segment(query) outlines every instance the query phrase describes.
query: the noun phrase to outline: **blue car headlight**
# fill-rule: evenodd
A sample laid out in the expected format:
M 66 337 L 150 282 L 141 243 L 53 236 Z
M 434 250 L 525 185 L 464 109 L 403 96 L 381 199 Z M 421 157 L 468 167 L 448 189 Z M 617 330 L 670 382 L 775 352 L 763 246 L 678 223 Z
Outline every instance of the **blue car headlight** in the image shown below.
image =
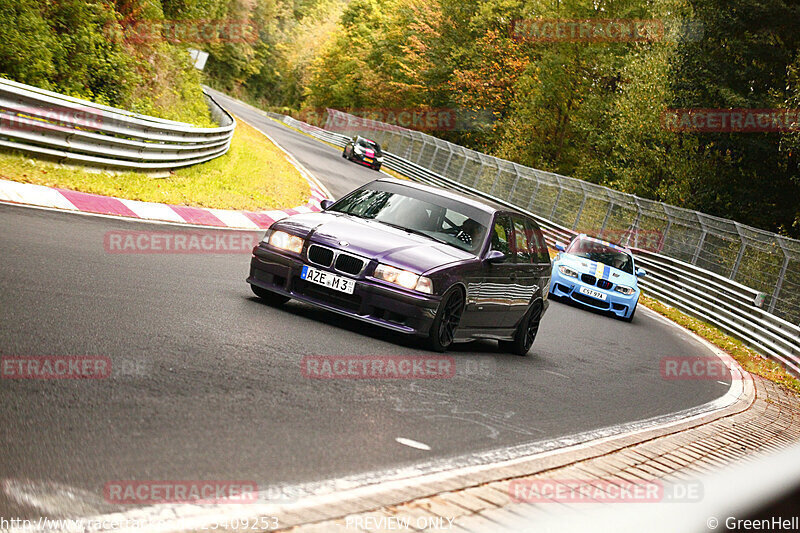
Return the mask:
M 622 285 L 617 285 L 615 288 L 616 291 L 621 293 L 625 295 L 631 295 L 635 292 L 634 288 Z
M 558 267 L 559 271 L 564 275 L 568 277 L 572 277 L 577 278 L 578 276 L 578 272 L 566 266 L 562 265 Z

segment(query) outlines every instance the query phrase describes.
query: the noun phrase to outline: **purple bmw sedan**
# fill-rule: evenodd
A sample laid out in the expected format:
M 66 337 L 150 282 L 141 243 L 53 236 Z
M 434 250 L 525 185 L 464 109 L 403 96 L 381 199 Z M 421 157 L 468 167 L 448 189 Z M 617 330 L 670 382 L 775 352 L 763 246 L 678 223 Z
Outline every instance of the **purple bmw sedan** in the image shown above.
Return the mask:
M 452 343 L 479 338 L 497 339 L 503 349 L 521 355 L 528 354 L 548 305 L 547 297 L 551 271 L 549 254 L 539 226 L 532 218 L 503 206 L 442 189 L 394 179 L 379 179 L 363 186 L 335 202 L 323 201 L 323 212 L 294 215 L 273 223 L 253 253 L 248 281 L 257 297 L 277 306 L 292 298 L 347 316 L 407 334 L 425 337 L 432 350 L 445 351 Z

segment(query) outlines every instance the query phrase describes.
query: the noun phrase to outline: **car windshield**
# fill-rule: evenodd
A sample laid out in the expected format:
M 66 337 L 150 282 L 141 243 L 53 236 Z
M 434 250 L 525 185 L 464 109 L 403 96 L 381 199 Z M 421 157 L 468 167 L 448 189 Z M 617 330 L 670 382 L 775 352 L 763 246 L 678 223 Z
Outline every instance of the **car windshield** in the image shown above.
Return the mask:
M 332 206 L 330 210 L 381 222 L 412 233 L 418 234 L 472 253 L 478 253 L 487 233 L 487 225 L 469 216 L 474 209 L 456 202 L 444 201 L 438 202 L 435 195 L 412 189 L 403 192 L 371 189 L 360 189 L 342 199 Z
M 567 253 L 602 263 L 627 273 L 633 274 L 633 261 L 631 256 L 627 253 L 593 240 L 585 239 L 577 239 L 570 244 L 565 253 Z
M 377 143 L 364 139 L 357 139 L 356 145 L 366 149 L 373 149 L 377 154 L 381 155 L 381 150 Z

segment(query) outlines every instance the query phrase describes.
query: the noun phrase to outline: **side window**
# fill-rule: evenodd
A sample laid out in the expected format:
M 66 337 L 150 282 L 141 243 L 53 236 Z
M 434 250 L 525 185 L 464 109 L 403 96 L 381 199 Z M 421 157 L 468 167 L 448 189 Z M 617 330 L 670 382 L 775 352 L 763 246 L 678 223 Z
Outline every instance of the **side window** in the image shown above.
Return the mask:
M 531 263 L 531 257 L 528 232 L 526 230 L 524 219 L 517 217 L 513 217 L 514 232 L 517 263 Z
M 513 233 L 510 218 L 504 215 L 496 217 L 492 234 L 492 250 L 500 251 L 506 255 L 511 256 L 513 253 L 513 244 L 512 240 Z
M 533 220 L 526 219 L 526 227 L 529 237 L 530 251 L 534 263 L 549 263 L 550 259 L 548 249 L 542 233 L 537 224 Z

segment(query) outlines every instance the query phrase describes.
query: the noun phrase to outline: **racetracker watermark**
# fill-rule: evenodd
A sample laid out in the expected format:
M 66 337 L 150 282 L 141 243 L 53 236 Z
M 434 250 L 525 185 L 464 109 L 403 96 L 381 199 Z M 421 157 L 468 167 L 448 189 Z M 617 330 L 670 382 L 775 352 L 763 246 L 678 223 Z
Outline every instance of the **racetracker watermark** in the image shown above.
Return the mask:
M 139 44 L 159 42 L 163 41 L 175 44 L 238 43 L 254 43 L 258 41 L 260 31 L 260 27 L 248 20 L 236 19 L 188 19 L 184 20 L 145 20 L 123 21 L 120 26 L 110 25 L 106 28 L 108 32 L 122 31 L 122 38 L 127 42 L 133 44 Z
M 632 229 L 622 229 L 618 230 L 605 228 L 607 229 L 585 229 L 580 232 L 590 235 L 596 235 L 598 239 L 603 240 L 611 244 L 655 252 L 662 251 L 664 244 L 664 233 L 658 230 Z M 591 246 L 588 242 L 585 246 Z
M 70 106 L 49 106 L 37 107 L 9 104 L 8 109 L 9 113 L 0 114 L 0 132 L 40 133 L 57 131 L 58 132 L 72 132 L 76 130 L 99 130 L 103 125 L 104 121 L 103 110 L 78 105 Z
M 106 502 L 114 504 L 153 504 L 176 503 L 205 504 L 246 504 L 258 502 L 258 486 L 254 481 L 228 480 L 115 480 L 104 484 L 104 495 Z
M 676 42 L 701 40 L 703 33 L 703 24 L 699 21 L 655 19 L 633 19 L 617 18 L 615 19 L 517 19 L 511 22 L 510 35 L 517 40 L 537 43 L 560 42 L 578 42 L 599 43 L 622 42 Z
M 713 356 L 692 356 L 688 357 L 667 357 L 660 360 L 660 372 L 663 379 L 668 380 L 706 380 L 729 381 L 735 377 L 740 379 L 742 375 L 738 372 L 732 372 L 730 367 L 722 360 Z
M 800 131 L 800 109 L 746 109 L 682 108 L 680 109 L 666 109 L 661 116 L 661 124 L 663 129 L 674 132 L 744 132 L 748 133 L 769 132 L 795 132 Z
M 110 377 L 112 366 L 110 358 L 102 356 L 3 356 L 0 361 L 1 365 L 0 375 L 5 379 L 104 379 Z
M 455 360 L 452 356 L 304 356 L 301 361 L 301 371 L 303 376 L 310 379 L 441 379 L 452 378 L 455 374 L 456 365 Z
M 620 479 L 611 480 L 555 479 L 512 480 L 509 486 L 509 496 L 514 503 L 629 503 L 661 503 L 666 502 L 683 503 L 700 501 L 703 497 L 703 485 L 697 481 L 686 481 L 670 484 L 658 480 L 633 482 Z
M 440 108 L 428 109 L 398 108 L 366 108 L 350 109 L 346 113 L 331 109 L 309 108 L 300 111 L 294 118 L 315 126 L 322 127 L 329 131 L 344 133 L 355 131 L 366 132 L 386 131 L 391 132 L 401 132 L 406 130 L 427 131 L 471 131 L 491 124 L 496 118 L 493 112 L 488 109 Z
M 260 232 L 228 231 L 215 231 L 183 231 L 179 232 L 159 231 L 155 232 L 143 231 L 109 231 L 104 236 L 104 248 L 107 253 L 118 254 L 249 254 L 258 243 L 264 234 Z

